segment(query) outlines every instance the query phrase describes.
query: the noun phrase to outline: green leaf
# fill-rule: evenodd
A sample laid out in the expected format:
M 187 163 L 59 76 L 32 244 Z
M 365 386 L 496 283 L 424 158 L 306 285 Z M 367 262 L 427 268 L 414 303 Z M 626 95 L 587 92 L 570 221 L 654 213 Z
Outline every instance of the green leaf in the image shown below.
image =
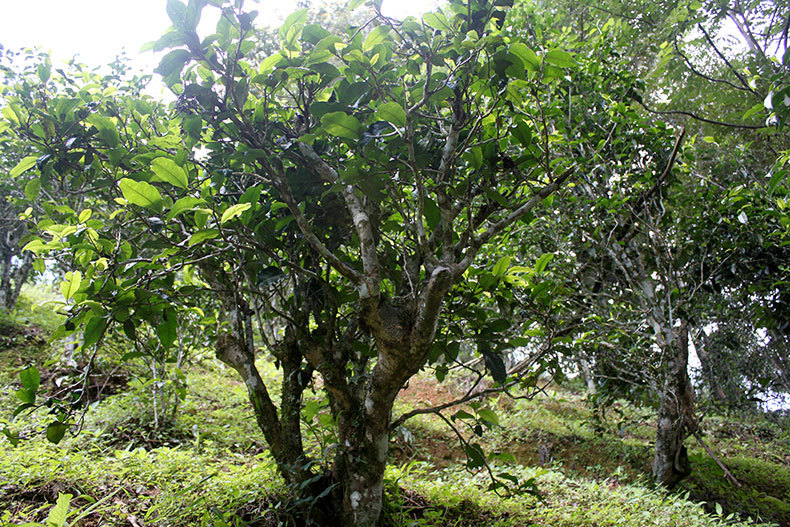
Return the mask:
M 438 206 L 433 199 L 426 197 L 424 201 L 423 213 L 425 218 L 428 229 L 432 231 L 438 226 L 441 220 L 441 212 Z
M 494 411 L 484 408 L 477 411 L 478 416 L 482 419 L 487 422 L 495 425 L 500 425 L 498 417 Z
M 52 443 L 56 444 L 60 442 L 64 436 L 68 428 L 66 424 L 57 421 L 48 425 L 46 432 L 46 439 Z
M 154 210 L 158 212 L 162 210 L 162 197 L 158 190 L 153 186 L 146 182 L 124 178 L 119 181 L 119 186 L 124 198 L 131 203 Z
M 34 393 L 38 390 L 40 383 L 40 375 L 38 370 L 33 366 L 29 366 L 20 372 L 20 380 L 23 387 L 33 393 Z
M 230 207 L 224 211 L 221 217 L 220 224 L 223 224 L 241 215 L 245 211 L 251 207 L 251 203 L 240 203 Z
M 482 351 L 486 366 L 491 375 L 494 380 L 503 385 L 507 378 L 507 372 L 503 360 L 499 355 L 486 351 Z
M 38 195 L 40 191 L 41 183 L 40 178 L 35 178 L 30 181 L 26 184 L 24 189 L 25 195 L 29 201 L 33 201 Z
M 27 389 L 23 388 L 22 389 L 15 391 L 15 395 L 19 400 L 27 405 L 33 405 L 35 401 L 35 393 Z
M 9 175 L 12 179 L 17 177 L 32 167 L 36 164 L 37 157 L 33 156 L 29 156 L 24 158 L 10 171 Z
M 479 468 L 485 466 L 485 456 L 482 449 L 479 444 L 467 444 L 465 448 L 467 458 L 467 468 L 472 469 Z
M 362 50 L 366 52 L 370 51 L 376 46 L 387 40 L 390 30 L 389 26 L 383 25 L 379 25 L 370 32 L 366 38 L 362 46 Z
M 573 57 L 571 54 L 564 51 L 555 49 L 547 52 L 544 56 L 544 60 L 550 64 L 563 68 L 570 68 L 579 66 L 578 62 Z
M 170 307 L 163 312 L 163 323 L 158 326 L 156 330 L 157 335 L 164 349 L 169 349 L 175 341 L 177 337 L 177 318 L 175 310 Z
M 170 221 L 181 213 L 191 210 L 199 204 L 205 203 L 205 200 L 191 196 L 187 196 L 177 200 L 169 211 L 166 216 L 166 220 Z
M 307 20 L 307 9 L 303 8 L 293 12 L 286 18 L 279 30 L 279 37 L 282 42 L 286 44 L 286 47 L 296 41 L 300 34 Z
M 512 134 L 519 142 L 525 148 L 530 146 L 532 142 L 532 129 L 527 123 L 523 121 L 519 121 L 516 126 L 517 127 L 511 129 Z
M 551 253 L 545 253 L 536 261 L 535 268 L 535 274 L 539 274 L 545 269 L 549 262 L 553 259 L 554 255 Z
M 155 181 L 163 181 L 184 189 L 188 187 L 188 177 L 186 171 L 173 160 L 165 157 L 158 157 L 152 161 L 152 169 L 156 177 Z
M 525 44 L 518 42 L 510 44 L 509 48 L 509 52 L 515 55 L 523 62 L 525 69 L 532 71 L 538 71 L 540 67 L 540 60 L 532 49 L 528 48 Z
M 48 515 L 46 522 L 46 527 L 64 527 L 66 524 L 66 519 L 69 510 L 70 502 L 73 496 L 72 494 L 63 494 L 59 493 L 55 507 L 52 508 Z M 46 434 L 49 440 L 49 427 Z M 56 443 L 60 440 L 56 441 L 51 441 Z
M 79 289 L 81 282 L 82 276 L 80 271 L 74 271 L 66 274 L 64 279 L 60 286 L 62 292 L 66 300 L 70 300 L 73 296 Z
M 86 349 L 96 344 L 104 333 L 108 322 L 102 317 L 93 317 L 88 322 L 85 327 L 83 335 L 83 348 Z
M 111 118 L 102 116 L 97 114 L 92 114 L 85 120 L 97 129 L 101 138 L 108 147 L 113 148 L 119 147 L 120 139 L 116 124 Z
M 219 231 L 216 229 L 206 229 L 195 233 L 191 236 L 188 242 L 189 247 L 202 243 L 205 241 L 215 238 L 219 236 Z
M 321 119 L 321 124 L 328 134 L 334 136 L 352 140 L 357 139 L 362 130 L 362 124 L 354 117 L 349 115 L 344 112 L 332 112 L 324 115 Z
M 179 76 L 184 67 L 190 59 L 191 54 L 188 50 L 182 49 L 177 49 L 164 56 L 154 71 L 167 80 L 176 80 L 177 76 Z
M 475 146 L 477 147 L 473 147 L 464 153 L 463 156 L 472 166 L 476 170 L 480 169 L 482 165 L 483 161 L 483 155 L 482 148 Z
M 387 102 L 378 107 L 376 111 L 376 117 L 381 120 L 389 122 L 398 127 L 404 127 L 406 124 L 406 115 L 405 111 L 401 105 L 395 102 Z
M 492 269 L 492 274 L 497 277 L 504 276 L 513 258 L 509 256 L 506 256 L 499 259 Z

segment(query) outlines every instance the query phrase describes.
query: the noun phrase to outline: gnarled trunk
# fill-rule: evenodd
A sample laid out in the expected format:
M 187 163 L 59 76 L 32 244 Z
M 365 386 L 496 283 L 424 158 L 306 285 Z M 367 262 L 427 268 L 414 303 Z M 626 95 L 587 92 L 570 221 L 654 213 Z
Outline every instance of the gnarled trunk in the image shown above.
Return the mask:
M 690 474 L 691 468 L 686 449 L 683 443 L 686 437 L 696 429 L 696 420 L 694 416 L 694 391 L 687 373 L 688 355 L 688 335 L 687 326 L 684 321 L 679 327 L 667 330 L 670 337 L 664 344 L 665 354 L 667 358 L 666 375 L 660 395 L 660 400 L 653 466 L 653 473 L 658 483 L 671 488 Z

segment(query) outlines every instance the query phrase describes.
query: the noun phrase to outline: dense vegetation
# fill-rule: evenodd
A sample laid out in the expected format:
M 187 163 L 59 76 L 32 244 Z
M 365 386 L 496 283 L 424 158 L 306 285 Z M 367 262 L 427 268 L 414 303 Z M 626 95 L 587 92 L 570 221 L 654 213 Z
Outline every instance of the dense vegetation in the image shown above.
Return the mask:
M 102 72 L 74 63 L 53 69 L 47 56 L 4 51 L 0 136 L 3 195 L 2 284 L 5 385 L 14 386 L 3 446 L 10 520 L 41 512 L 35 502 L 61 496 L 51 514 L 56 525 L 74 497 L 71 521 L 179 524 L 297 523 L 358 526 L 414 524 L 672 524 L 703 525 L 746 520 L 788 522 L 787 422 L 756 403 L 790 391 L 788 295 L 790 216 L 787 211 L 790 98 L 787 8 L 779 2 L 724 5 L 697 2 L 583 5 L 450 0 L 440 11 L 400 21 L 382 15 L 379 2 L 351 1 L 348 20 L 333 20 L 300 8 L 275 32 L 255 28 L 256 11 L 220 0 L 167 1 L 172 28 L 149 48 L 164 55 L 156 72 L 176 96 L 171 104 L 144 95 L 149 76 L 132 76 L 121 60 Z M 57 315 L 16 303 L 30 275 L 58 283 Z M 197 35 L 202 12 L 221 10 L 215 34 Z M 688 360 L 696 354 L 701 365 L 692 379 Z M 709 517 L 689 498 L 712 503 Z M 761 432 L 753 449 L 737 444 Z M 578 514 L 561 504 L 580 500 Z M 726 31 L 733 23 L 743 44 Z

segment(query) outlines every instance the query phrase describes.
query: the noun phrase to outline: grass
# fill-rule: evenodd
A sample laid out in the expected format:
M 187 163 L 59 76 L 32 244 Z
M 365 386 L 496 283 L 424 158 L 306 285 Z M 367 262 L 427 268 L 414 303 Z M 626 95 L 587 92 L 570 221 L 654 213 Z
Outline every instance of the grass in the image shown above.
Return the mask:
M 487 404 L 498 413 L 500 424 L 476 439 L 487 452 L 513 452 L 513 462 L 492 462 L 493 468 L 536 483 L 540 493 L 506 496 L 485 490 L 490 482 L 483 471 L 473 474 L 465 470 L 465 456 L 452 432 L 436 416 L 424 415 L 410 420 L 392 437 L 391 464 L 386 476 L 387 500 L 382 522 L 386 526 L 533 526 L 537 527 L 662 526 L 713 527 L 779 524 L 790 525 L 790 479 L 787 428 L 763 419 L 712 417 L 704 422 L 705 437 L 744 486 L 739 489 L 725 481 L 718 466 L 693 444 L 689 443 L 695 473 L 674 493 L 653 487 L 647 474 L 651 460 L 652 418 L 646 411 L 620 403 L 610 414 L 613 419 L 597 422 L 583 395 L 555 386 L 532 400 L 494 399 Z M 49 418 L 44 411 L 8 423 L 18 371 L 28 363 L 45 364 L 59 354 L 57 343 L 49 348 L 41 338 L 16 340 L 13 346 L 0 349 L 0 423 L 30 437 L 15 448 L 0 437 L 0 527 L 45 520 L 60 495 L 72 494 L 69 521 L 79 518 L 78 525 L 228 526 L 288 524 L 291 513 L 287 493 L 254 420 L 244 387 L 232 371 L 210 358 L 199 358 L 187 374 L 189 389 L 174 421 L 159 430 L 153 430 L 147 390 L 133 379 L 118 392 L 98 400 L 86 415 L 82 432 L 53 446 L 40 435 Z M 435 404 L 453 396 L 453 381 L 438 387 L 425 375 L 414 379 L 396 406 L 396 416 L 429 400 Z M 36 317 L 44 329 L 58 321 L 48 313 L 24 313 L 41 304 L 39 291 L 27 289 L 19 312 L 6 315 L 6 332 L 16 334 Z M 306 434 L 312 449 L 330 448 L 333 438 Z M 276 384 L 278 374 L 269 361 L 258 363 L 264 377 Z M 321 396 L 307 392 L 308 399 L 318 404 Z

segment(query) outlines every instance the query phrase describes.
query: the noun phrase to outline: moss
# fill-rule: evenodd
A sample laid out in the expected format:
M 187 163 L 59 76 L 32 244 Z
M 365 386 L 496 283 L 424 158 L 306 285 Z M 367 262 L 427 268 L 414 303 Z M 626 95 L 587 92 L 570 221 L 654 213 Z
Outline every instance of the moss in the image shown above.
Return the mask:
M 693 465 L 693 472 L 689 479 L 680 486 L 689 491 L 692 498 L 706 502 L 710 510 L 715 510 L 715 504 L 719 504 L 725 514 L 737 513 L 764 521 L 776 522 L 782 525 L 790 525 L 790 468 L 758 459 L 741 456 L 726 458 L 722 460 L 742 486 L 737 487 L 725 479 L 722 469 L 709 456 L 697 452 L 691 458 Z

